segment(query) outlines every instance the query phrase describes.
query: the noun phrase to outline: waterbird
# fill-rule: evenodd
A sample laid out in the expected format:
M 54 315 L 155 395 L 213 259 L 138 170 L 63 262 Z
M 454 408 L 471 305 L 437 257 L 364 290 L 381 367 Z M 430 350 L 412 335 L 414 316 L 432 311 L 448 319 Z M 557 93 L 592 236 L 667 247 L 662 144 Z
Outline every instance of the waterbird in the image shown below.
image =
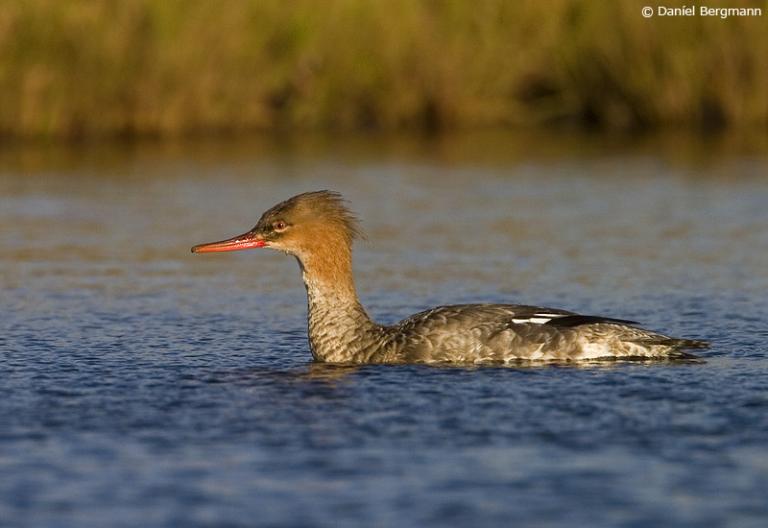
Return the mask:
M 297 259 L 306 289 L 308 302 L 308 337 L 311 354 L 317 362 L 344 364 L 456 363 L 463 364 L 530 362 L 571 362 L 609 358 L 646 358 L 669 359 L 693 357 L 686 350 L 708 347 L 708 342 L 698 340 L 676 338 L 641 328 L 637 322 L 622 319 L 580 314 L 565 310 L 526 305 L 502 304 L 466 304 L 441 306 L 415 314 L 393 325 L 380 325 L 371 319 L 359 300 L 355 286 L 352 267 L 352 244 L 361 234 L 357 218 L 339 192 L 323 190 L 296 195 L 268 209 L 250 231 L 229 239 L 193 246 L 192 253 L 210 253 L 262 248 L 279 250 Z

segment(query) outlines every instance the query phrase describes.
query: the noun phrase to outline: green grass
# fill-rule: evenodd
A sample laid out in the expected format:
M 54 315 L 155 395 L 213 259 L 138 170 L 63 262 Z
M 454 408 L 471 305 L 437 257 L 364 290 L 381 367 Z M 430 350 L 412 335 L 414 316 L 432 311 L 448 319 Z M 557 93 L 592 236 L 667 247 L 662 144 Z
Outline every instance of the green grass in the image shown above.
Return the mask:
M 707 5 L 762 7 L 764 16 L 729 19 L 690 17 L 644 19 L 639 12 L 647 0 L 621 2 L 502 0 L 457 1 L 377 0 L 227 0 L 0 0 L 0 135 L 21 137 L 168 136 L 215 132 L 315 130 L 400 129 L 429 130 L 500 126 L 572 125 L 612 129 L 656 128 L 768 128 L 768 1 L 732 1 Z

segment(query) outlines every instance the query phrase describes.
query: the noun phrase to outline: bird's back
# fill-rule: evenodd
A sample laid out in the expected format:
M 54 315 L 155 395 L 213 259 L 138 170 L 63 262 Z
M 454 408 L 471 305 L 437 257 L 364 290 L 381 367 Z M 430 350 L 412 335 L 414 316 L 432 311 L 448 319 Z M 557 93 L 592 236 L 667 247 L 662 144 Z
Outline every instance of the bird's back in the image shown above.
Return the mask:
M 490 304 L 466 304 L 445 306 L 418 313 L 386 329 L 389 337 L 380 357 L 387 362 L 456 362 L 465 363 L 506 362 L 522 360 L 563 361 L 604 358 L 631 357 L 673 357 L 683 355 L 682 349 L 706 347 L 704 342 L 677 339 L 639 328 L 631 321 L 578 314 L 563 310 L 524 305 Z

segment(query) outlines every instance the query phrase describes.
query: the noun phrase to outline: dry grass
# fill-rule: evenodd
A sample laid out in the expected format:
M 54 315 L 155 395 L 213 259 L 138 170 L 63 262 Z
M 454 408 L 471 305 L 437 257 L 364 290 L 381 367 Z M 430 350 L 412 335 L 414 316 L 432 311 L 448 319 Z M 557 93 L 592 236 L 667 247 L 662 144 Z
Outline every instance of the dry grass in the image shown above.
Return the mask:
M 529 126 L 567 123 L 604 128 L 673 127 L 755 127 L 765 130 L 768 123 L 768 1 L 726 3 L 762 7 L 764 16 L 729 19 L 690 17 L 644 19 L 639 10 L 648 1 L 592 2 L 581 0 L 522 1 L 312 0 L 265 0 L 216 2 L 207 0 L 0 0 L 0 135 L 80 137 L 111 135 L 177 135 L 194 133 L 315 129 L 436 129 L 487 126 Z

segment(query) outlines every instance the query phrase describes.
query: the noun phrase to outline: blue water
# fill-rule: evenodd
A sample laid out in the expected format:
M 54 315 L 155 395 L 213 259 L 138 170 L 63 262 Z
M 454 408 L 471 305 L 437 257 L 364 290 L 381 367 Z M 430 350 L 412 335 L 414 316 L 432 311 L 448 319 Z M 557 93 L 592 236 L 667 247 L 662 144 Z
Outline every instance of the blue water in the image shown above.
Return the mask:
M 187 145 L 111 152 L 29 153 L 1 157 L 0 186 L 0 527 L 279 526 L 713 526 L 764 527 L 768 511 L 768 159 L 763 153 L 714 152 L 705 146 L 682 159 L 657 146 L 604 148 L 590 141 L 569 146 L 528 145 L 513 137 L 498 139 L 492 152 L 462 142 L 441 147 L 373 142 L 353 147 L 332 143 L 280 146 Z M 643 321 L 648 328 L 714 342 L 698 362 L 619 362 L 569 366 L 456 368 L 417 366 L 334 367 L 311 363 L 305 336 L 305 300 L 296 263 L 282 255 L 260 252 L 205 256 L 188 254 L 190 245 L 237 234 L 253 226 L 262 210 L 296 191 L 334 188 L 346 194 L 363 219 L 369 239 L 358 246 L 356 265 L 361 298 L 375 318 L 388 323 L 435 304 L 476 301 L 535 303 Z

